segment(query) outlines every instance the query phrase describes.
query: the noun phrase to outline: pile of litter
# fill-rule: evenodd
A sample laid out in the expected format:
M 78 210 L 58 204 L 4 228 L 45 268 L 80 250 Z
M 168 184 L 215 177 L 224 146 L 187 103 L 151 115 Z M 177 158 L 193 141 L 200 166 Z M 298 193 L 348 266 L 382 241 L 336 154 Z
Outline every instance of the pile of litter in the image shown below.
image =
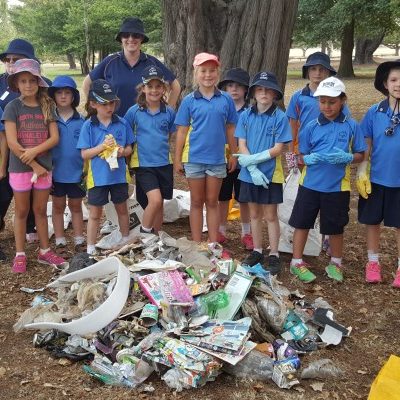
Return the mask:
M 161 231 L 159 236 L 148 234 L 138 236 L 118 250 L 106 250 L 94 260 L 85 254 L 77 254 L 57 279 L 41 289 L 20 288 L 27 293 L 43 292 L 33 298 L 32 307 L 24 312 L 14 326 L 16 332 L 26 329 L 37 330 L 33 338 L 34 346 L 46 348 L 54 357 L 68 358 L 75 361 L 86 360 L 83 368 L 86 373 L 106 384 L 135 388 L 144 383 L 154 371 L 169 387 L 179 391 L 203 386 L 223 372 L 239 377 L 250 377 L 257 380 L 271 380 L 281 388 L 289 389 L 304 379 L 337 379 L 344 373 L 330 359 L 320 359 L 301 369 L 306 354 L 328 346 L 337 346 L 352 330 L 335 321 L 333 308 L 321 297 L 309 301 L 297 291 L 291 292 L 258 264 L 250 268 L 232 259 L 222 259 L 222 248 L 218 245 L 199 245 L 184 238 L 175 239 Z

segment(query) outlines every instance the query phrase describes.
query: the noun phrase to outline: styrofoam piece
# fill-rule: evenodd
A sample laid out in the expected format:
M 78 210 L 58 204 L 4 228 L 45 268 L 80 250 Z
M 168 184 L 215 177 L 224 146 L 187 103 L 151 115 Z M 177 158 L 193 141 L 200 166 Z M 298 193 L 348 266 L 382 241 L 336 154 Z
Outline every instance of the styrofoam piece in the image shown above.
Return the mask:
M 46 286 L 52 288 L 62 286 L 67 283 L 71 283 L 85 279 L 96 279 L 113 273 L 117 273 L 117 280 L 114 289 L 108 298 L 97 308 L 89 314 L 85 316 L 67 323 L 63 323 L 43 322 L 26 324 L 23 328 L 45 330 L 56 329 L 71 334 L 85 335 L 96 332 L 106 326 L 118 317 L 126 302 L 128 296 L 130 283 L 130 272 L 117 257 L 109 257 L 81 270 L 73 272 L 64 276 Z

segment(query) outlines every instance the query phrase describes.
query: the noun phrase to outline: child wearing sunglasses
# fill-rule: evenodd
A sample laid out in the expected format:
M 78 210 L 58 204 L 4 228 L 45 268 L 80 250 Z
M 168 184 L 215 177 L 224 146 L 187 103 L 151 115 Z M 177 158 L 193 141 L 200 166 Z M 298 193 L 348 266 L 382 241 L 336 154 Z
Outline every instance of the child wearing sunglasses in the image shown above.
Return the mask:
M 358 218 L 359 222 L 366 225 L 366 236 L 368 256 L 368 261 L 365 268 L 365 280 L 369 283 L 377 283 L 382 282 L 381 266 L 379 262 L 379 251 L 380 225 L 383 220 L 384 226 L 396 228 L 397 249 L 398 253 L 397 269 L 392 286 L 400 289 L 400 177 L 399 173 L 400 167 L 400 68 L 400 60 L 385 62 L 379 65 L 376 71 L 374 85 L 386 98 L 379 103 L 372 106 L 366 114 L 361 123 L 361 127 L 369 148 L 365 154 L 364 161 L 359 165 L 357 173 L 357 188 L 360 194 L 358 206 Z

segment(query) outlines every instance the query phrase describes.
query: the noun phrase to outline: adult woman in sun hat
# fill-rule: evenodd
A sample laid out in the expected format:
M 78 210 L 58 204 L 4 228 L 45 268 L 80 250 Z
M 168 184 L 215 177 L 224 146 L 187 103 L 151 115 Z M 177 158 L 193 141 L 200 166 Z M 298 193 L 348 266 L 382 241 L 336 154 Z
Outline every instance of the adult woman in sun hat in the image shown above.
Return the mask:
M 0 108 L 4 110 L 6 105 L 20 95 L 19 93 L 9 88 L 8 81 L 9 75 L 13 73 L 14 64 L 17 60 L 25 58 L 33 59 L 41 63 L 36 57 L 34 47 L 28 40 L 17 38 L 10 41 L 6 50 L 0 53 L 0 59 L 3 63 L 5 67 L 5 72 L 0 75 Z M 8 175 L 0 179 L 0 230 L 4 225 L 4 219 L 12 199 L 13 193 L 9 184 Z M 37 240 L 34 215 L 31 209 L 27 219 L 27 239 L 29 243 Z M 49 86 L 51 85 L 51 81 L 45 77 L 43 78 Z
M 117 112 L 119 116 L 124 116 L 127 110 L 136 103 L 137 94 L 136 87 L 141 83 L 142 71 L 150 65 L 154 65 L 162 70 L 165 80 L 170 84 L 170 92 L 168 98 L 168 104 L 174 108 L 181 90 L 180 85 L 175 76 L 167 67 L 156 58 L 141 51 L 141 44 L 149 41 L 148 37 L 145 33 L 143 23 L 138 17 L 129 17 L 124 20 L 115 39 L 122 44 L 122 51 L 109 55 L 96 66 L 85 79 L 83 83 L 83 93 L 87 96 L 91 82 L 97 79 L 104 79 L 110 83 L 114 89 L 116 94 L 121 99 L 121 104 Z

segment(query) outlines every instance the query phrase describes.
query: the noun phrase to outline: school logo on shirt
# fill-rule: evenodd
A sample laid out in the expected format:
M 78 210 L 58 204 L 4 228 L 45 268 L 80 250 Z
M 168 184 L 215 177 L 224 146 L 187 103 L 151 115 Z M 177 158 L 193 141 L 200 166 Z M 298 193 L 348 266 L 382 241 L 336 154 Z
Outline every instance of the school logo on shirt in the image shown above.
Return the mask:
M 160 125 L 160 129 L 163 131 L 168 131 L 168 121 L 164 120 L 165 121 L 161 121 Z
M 77 139 L 79 138 L 80 133 L 80 129 L 76 129 L 73 133 L 74 138 Z
M 338 142 L 347 142 L 348 140 L 347 132 L 346 131 L 342 131 L 338 133 Z

